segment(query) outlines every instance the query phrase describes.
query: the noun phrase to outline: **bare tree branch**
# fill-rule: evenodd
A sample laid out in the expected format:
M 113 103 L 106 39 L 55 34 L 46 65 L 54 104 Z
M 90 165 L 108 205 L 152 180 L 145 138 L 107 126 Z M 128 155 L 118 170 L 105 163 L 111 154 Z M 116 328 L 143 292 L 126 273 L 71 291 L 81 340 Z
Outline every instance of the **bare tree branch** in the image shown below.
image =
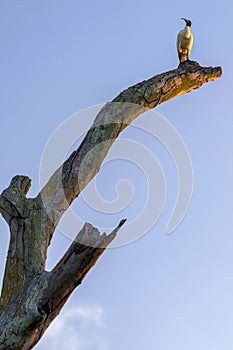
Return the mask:
M 47 250 L 56 227 L 62 215 L 68 207 L 97 173 L 110 147 L 121 131 L 134 120 L 137 116 L 161 103 L 199 87 L 203 84 L 221 76 L 221 67 L 201 67 L 198 63 L 189 61 L 179 65 L 177 69 L 157 75 L 150 79 L 135 85 L 122 92 L 111 102 L 106 104 L 98 114 L 93 124 L 80 146 L 54 173 L 35 199 L 25 197 L 32 181 L 26 176 L 14 176 L 8 188 L 4 190 L 0 196 L 0 211 L 10 228 L 10 241 L 0 302 L 0 350 L 27 350 L 32 348 L 38 341 L 51 322 L 59 312 L 72 292 L 82 281 L 85 276 L 115 236 L 126 220 L 122 220 L 109 236 L 102 234 L 90 224 L 85 225 L 58 264 L 49 272 L 45 270 Z
M 0 337 L 0 349 L 18 349 L 23 350 L 30 349 L 35 345 L 52 321 L 56 317 L 75 288 L 80 284 L 87 273 L 115 237 L 119 229 L 126 222 L 123 219 L 116 228 L 109 235 L 103 234 L 101 235 L 97 229 L 90 224 L 86 223 L 64 256 L 54 269 L 50 272 L 39 274 L 31 279 L 24 288 L 21 286 L 20 293 L 12 301 L 11 308 L 7 308 L 7 316 L 4 310 L 0 317 L 1 330 Z M 9 313 L 14 310 L 16 311 L 9 321 Z M 25 306 L 22 310 L 20 305 Z
M 122 130 L 126 127 L 139 115 L 149 109 L 170 99 L 200 87 L 205 83 L 213 80 L 221 76 L 221 67 L 201 67 L 197 62 L 185 61 L 176 69 L 157 75 L 150 79 L 137 84 L 120 93 L 112 102 L 106 104 L 98 114 L 93 124 L 79 148 L 71 154 L 71 155 L 52 176 L 42 190 L 40 194 L 52 221 L 56 224 L 64 212 L 67 208 L 97 173 L 109 149 Z

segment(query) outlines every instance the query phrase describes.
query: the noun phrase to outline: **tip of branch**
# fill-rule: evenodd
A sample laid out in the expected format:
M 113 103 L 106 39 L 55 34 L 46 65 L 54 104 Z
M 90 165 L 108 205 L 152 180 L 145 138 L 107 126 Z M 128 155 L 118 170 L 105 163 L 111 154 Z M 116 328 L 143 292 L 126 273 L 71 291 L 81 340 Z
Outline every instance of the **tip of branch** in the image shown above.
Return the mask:
M 222 73 L 222 69 L 220 66 L 216 67 L 211 67 L 213 66 L 207 67 L 202 67 L 198 62 L 189 60 L 187 60 L 185 61 L 180 63 L 178 67 L 179 71 L 181 68 L 181 70 L 183 69 L 186 71 L 190 71 L 198 69 L 201 69 L 205 71 L 203 72 L 207 71 L 207 73 L 215 78 L 217 78 L 221 77 Z
M 222 73 L 222 67 L 220 66 L 213 68 L 214 69 L 218 72 L 218 77 L 221 77 Z
M 17 175 L 13 177 L 10 184 L 8 188 L 11 190 L 16 192 L 17 193 L 25 196 L 30 188 L 31 184 L 31 179 L 27 176 L 21 175 Z
M 119 228 L 123 226 L 127 220 L 128 219 L 122 219 L 118 225 Z

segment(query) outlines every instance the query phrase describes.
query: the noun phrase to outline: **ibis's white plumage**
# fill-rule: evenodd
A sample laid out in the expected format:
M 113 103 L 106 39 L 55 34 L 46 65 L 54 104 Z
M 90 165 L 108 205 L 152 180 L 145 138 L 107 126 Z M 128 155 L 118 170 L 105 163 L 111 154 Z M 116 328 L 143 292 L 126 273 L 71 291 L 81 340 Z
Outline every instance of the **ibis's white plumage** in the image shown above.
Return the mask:
M 185 20 L 186 24 L 185 28 L 181 30 L 180 31 L 177 36 L 177 43 L 176 41 L 177 46 L 177 50 L 180 62 L 183 62 L 189 59 L 189 55 L 193 44 L 193 36 L 190 29 L 191 25 L 191 21 L 183 18 L 181 18 Z

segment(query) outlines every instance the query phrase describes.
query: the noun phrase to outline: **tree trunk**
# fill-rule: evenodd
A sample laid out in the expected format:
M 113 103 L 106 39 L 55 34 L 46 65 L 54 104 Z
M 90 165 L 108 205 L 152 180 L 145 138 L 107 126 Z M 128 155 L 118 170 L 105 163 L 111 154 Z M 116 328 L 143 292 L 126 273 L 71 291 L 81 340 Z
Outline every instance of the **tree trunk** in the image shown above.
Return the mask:
M 10 241 L 0 302 L 0 350 L 30 350 L 39 340 L 52 321 L 56 317 L 74 289 L 80 284 L 87 273 L 116 235 L 126 220 L 122 220 L 110 235 L 100 234 L 98 230 L 87 222 L 63 257 L 51 272 L 45 271 L 46 256 L 48 247 L 56 227 L 63 213 L 97 173 L 103 160 L 114 141 L 122 130 L 144 111 L 170 99 L 200 87 L 204 83 L 215 79 L 221 76 L 221 68 L 201 67 L 197 62 L 185 61 L 176 69 L 157 75 L 150 79 L 135 85 L 122 92 L 111 102 L 106 104 L 99 113 L 79 148 L 57 169 L 44 187 L 35 198 L 27 198 L 26 195 L 30 187 L 31 180 L 26 176 L 14 176 L 8 188 L 4 190 L 0 196 L 0 211 L 10 228 Z

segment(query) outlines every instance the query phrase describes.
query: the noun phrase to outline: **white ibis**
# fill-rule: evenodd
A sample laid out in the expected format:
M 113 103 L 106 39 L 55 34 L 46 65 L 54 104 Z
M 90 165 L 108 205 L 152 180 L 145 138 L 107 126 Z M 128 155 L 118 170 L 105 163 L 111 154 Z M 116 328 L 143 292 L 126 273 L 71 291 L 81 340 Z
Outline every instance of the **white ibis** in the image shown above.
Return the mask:
M 180 31 L 177 36 L 177 50 L 180 62 L 183 62 L 189 60 L 189 56 L 193 43 L 193 36 L 190 29 L 192 22 L 189 20 L 184 18 L 180 18 L 186 22 L 185 28 L 181 30 Z

